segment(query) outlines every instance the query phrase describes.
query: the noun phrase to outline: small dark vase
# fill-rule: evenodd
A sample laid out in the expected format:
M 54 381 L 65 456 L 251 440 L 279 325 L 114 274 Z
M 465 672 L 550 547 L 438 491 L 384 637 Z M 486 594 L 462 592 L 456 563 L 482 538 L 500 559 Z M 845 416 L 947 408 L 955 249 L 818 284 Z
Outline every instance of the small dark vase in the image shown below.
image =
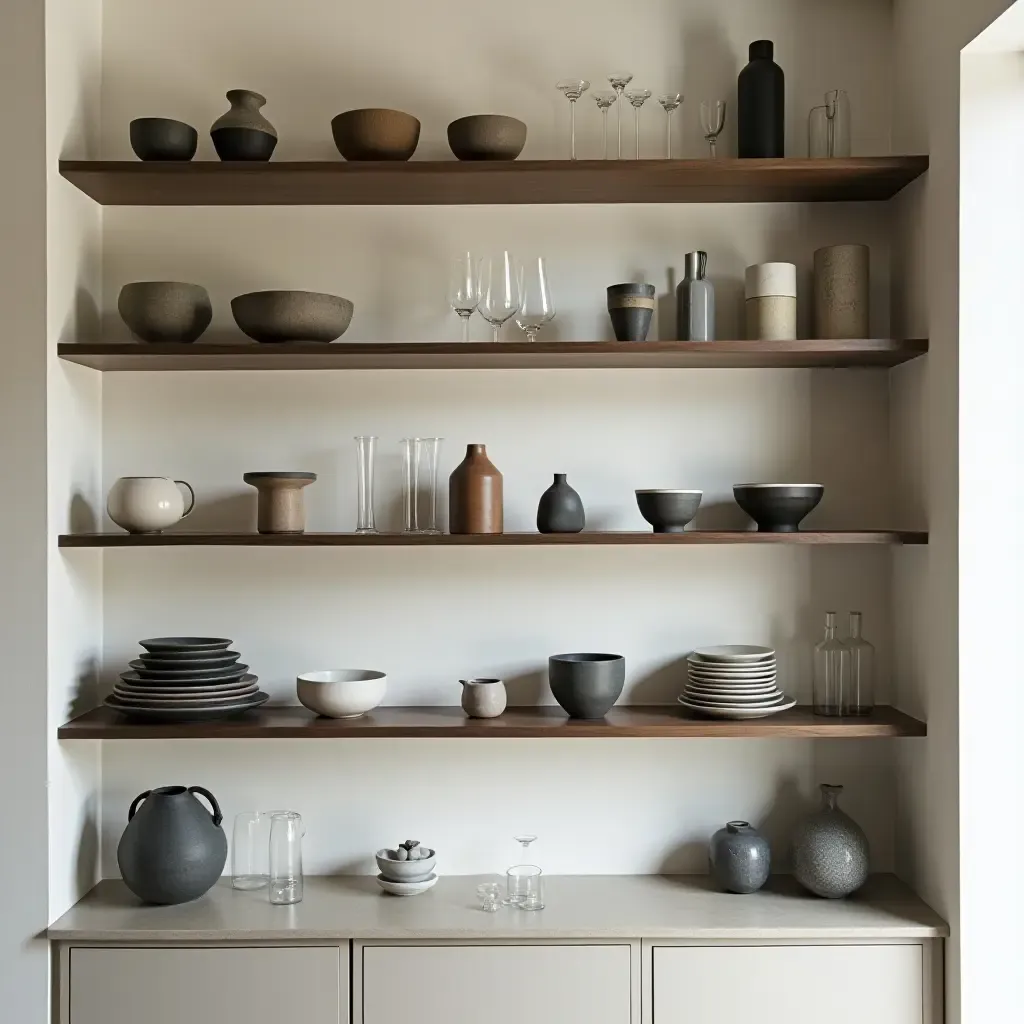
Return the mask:
M 537 515 L 537 528 L 540 533 L 580 533 L 585 525 L 585 515 L 583 503 L 578 493 L 567 483 L 566 474 L 554 474 L 553 484 L 541 495 Z
M 607 307 L 617 341 L 642 342 L 646 339 L 655 306 L 655 286 L 650 284 L 628 284 L 616 284 L 607 288 Z
M 738 80 L 738 157 L 743 158 L 780 158 L 784 156 L 785 136 L 785 90 L 783 70 L 773 60 L 773 42 L 769 40 L 756 40 L 749 45 L 749 63 L 740 73 Z
M 469 444 L 466 456 L 449 477 L 449 530 L 451 534 L 470 534 L 474 535 L 499 534 L 503 533 L 503 479 L 501 474 L 489 459 L 484 444 Z
M 268 102 L 261 94 L 247 90 L 229 90 L 226 95 L 232 108 L 215 121 L 210 132 L 216 152 L 222 161 L 269 161 L 277 143 L 277 133 L 273 126 L 259 111 Z
M 171 905 L 191 901 L 203 895 L 216 883 L 225 865 L 227 853 L 227 841 L 221 825 L 222 816 L 218 803 L 211 793 L 202 787 L 171 786 L 144 792 L 134 799 L 128 812 L 128 824 L 122 835 L 117 848 L 118 864 L 125 883 L 134 894 L 147 903 Z M 194 795 L 203 794 L 214 809 L 212 815 Z
M 723 891 L 740 894 L 753 893 L 760 889 L 768 879 L 770 870 L 770 846 L 763 836 L 746 821 L 731 821 L 723 828 L 714 833 L 709 844 L 709 870 L 717 884 Z

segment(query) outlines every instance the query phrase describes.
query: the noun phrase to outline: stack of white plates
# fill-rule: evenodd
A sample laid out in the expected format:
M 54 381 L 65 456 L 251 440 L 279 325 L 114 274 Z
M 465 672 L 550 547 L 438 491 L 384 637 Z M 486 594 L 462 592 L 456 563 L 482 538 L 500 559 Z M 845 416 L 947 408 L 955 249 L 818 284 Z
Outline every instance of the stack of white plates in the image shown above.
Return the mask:
M 772 648 L 747 645 L 727 645 L 697 649 L 688 659 L 688 683 L 678 701 L 690 713 L 725 719 L 751 719 L 765 717 L 794 707 L 797 703 L 776 687 L 777 671 L 775 652 Z

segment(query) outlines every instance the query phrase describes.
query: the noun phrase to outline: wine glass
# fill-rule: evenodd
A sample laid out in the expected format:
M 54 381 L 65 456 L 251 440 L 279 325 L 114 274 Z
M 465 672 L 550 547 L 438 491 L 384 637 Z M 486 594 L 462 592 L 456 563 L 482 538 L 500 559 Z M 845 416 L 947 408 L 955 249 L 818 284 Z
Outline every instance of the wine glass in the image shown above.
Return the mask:
M 618 93 L 614 91 L 609 91 L 598 91 L 592 94 L 594 100 L 602 115 L 603 127 L 603 159 L 608 160 L 608 110 L 616 101 L 618 97 Z
M 679 93 L 671 93 L 659 96 L 658 101 L 666 113 L 666 158 L 671 160 L 672 156 L 672 116 L 674 112 L 683 102 L 683 96 Z
M 571 114 L 571 159 L 576 160 L 575 141 L 575 103 L 590 87 L 589 81 L 580 79 L 571 81 L 567 79 L 557 83 L 557 89 L 563 93 L 570 102 Z
M 616 94 L 621 99 L 625 87 L 633 80 L 633 73 L 625 71 L 614 72 L 608 76 L 608 80 Z M 620 102 L 617 108 L 617 158 L 622 159 L 621 121 L 622 117 L 622 105 Z
M 485 259 L 481 262 L 478 295 L 479 299 L 478 310 L 483 317 L 491 326 L 493 334 L 492 341 L 498 343 L 500 327 L 515 314 L 520 305 L 520 292 L 512 258 L 507 250 L 500 254 Z
M 452 308 L 462 320 L 462 342 L 469 342 L 469 320 L 479 304 L 480 296 L 479 261 L 466 251 L 453 262 L 449 284 L 449 302 Z
M 527 336 L 527 342 L 535 342 L 537 334 L 543 325 L 554 318 L 555 312 L 551 298 L 544 259 L 539 257 L 520 265 L 518 273 L 519 307 L 515 320 L 517 325 Z
M 634 109 L 635 137 L 635 156 L 638 161 L 640 157 L 639 132 L 639 111 L 651 94 L 650 89 L 634 89 L 626 91 L 625 96 Z
M 710 156 L 713 160 L 717 156 L 716 149 L 717 138 L 724 128 L 726 116 L 727 105 L 725 100 L 708 100 L 701 103 L 700 115 L 702 128 L 704 136 L 710 147 Z

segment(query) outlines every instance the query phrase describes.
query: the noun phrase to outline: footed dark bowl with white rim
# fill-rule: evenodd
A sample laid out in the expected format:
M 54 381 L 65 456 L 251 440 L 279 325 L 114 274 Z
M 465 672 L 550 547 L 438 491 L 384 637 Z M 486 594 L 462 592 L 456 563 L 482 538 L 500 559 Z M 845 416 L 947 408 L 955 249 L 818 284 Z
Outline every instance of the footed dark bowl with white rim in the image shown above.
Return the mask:
M 756 523 L 759 532 L 772 532 L 779 533 L 798 532 L 800 523 L 820 502 L 824 492 L 824 486 L 820 484 L 792 484 L 761 483 L 735 485 L 733 489 L 736 502 Z
M 669 489 L 644 489 L 635 491 L 637 504 L 642 516 L 653 528 L 653 533 L 676 533 L 683 532 L 686 526 L 695 516 L 701 503 L 703 492 L 699 490 Z

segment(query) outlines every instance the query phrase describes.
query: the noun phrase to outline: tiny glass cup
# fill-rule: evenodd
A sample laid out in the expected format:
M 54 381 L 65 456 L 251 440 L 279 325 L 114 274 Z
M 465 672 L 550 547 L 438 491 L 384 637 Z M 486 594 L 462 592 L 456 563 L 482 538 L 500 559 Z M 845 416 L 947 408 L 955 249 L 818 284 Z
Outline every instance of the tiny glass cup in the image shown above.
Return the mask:
M 477 886 L 477 893 L 480 903 L 480 909 L 487 912 L 496 912 L 501 909 L 502 903 L 502 896 L 500 884 L 494 883 L 485 883 Z

